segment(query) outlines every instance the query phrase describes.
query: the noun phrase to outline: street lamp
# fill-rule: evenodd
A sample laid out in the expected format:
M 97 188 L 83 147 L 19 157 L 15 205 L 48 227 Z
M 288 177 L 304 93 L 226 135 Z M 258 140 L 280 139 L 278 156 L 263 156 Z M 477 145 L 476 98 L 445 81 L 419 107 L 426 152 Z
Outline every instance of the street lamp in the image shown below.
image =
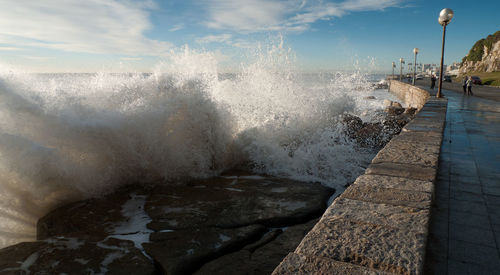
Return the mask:
M 392 80 L 394 80 L 394 70 L 396 66 L 395 62 L 392 62 Z
M 419 51 L 419 49 L 418 48 L 414 48 L 413 50 L 415 58 L 414 61 L 413 79 L 413 80 L 412 84 L 415 85 L 416 69 L 416 58 Z
M 402 81 L 402 67 L 404 63 L 405 65 L 405 62 L 403 58 L 400 58 L 399 62 L 400 60 L 400 81 Z
M 441 56 L 440 69 L 439 82 L 438 91 L 436 95 L 437 99 L 438 98 L 442 97 L 441 92 L 442 87 L 443 69 L 444 54 L 445 40 L 446 27 L 450 22 L 454 15 L 453 11 L 450 9 L 446 8 L 442 10 L 441 11 L 438 19 L 439 25 L 440 23 L 443 27 L 442 48 Z

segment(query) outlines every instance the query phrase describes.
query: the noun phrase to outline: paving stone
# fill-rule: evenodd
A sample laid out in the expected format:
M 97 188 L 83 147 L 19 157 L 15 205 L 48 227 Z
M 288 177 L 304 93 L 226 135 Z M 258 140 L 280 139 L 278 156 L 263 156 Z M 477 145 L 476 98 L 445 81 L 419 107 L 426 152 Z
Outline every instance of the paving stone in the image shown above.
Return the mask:
M 453 182 L 453 180 L 450 185 L 450 191 L 453 192 L 455 191 L 460 192 L 465 192 L 477 194 L 482 194 L 481 186 L 479 185 L 473 184 L 469 184 L 457 182 Z
M 483 190 L 484 193 L 489 195 L 500 196 L 500 187 L 493 187 L 485 186 L 484 185 Z
M 433 181 L 436 176 L 436 169 L 429 167 L 425 167 L 417 165 L 406 164 L 390 163 L 372 163 L 366 171 L 365 174 L 374 174 L 391 176 L 398 177 L 402 177 L 414 179 L 428 181 Z
M 450 222 L 458 225 L 475 227 L 485 229 L 491 229 L 490 222 L 487 215 L 481 215 L 470 213 L 459 211 L 454 210 L 450 211 L 449 216 Z
M 487 246 L 491 247 L 496 248 L 495 238 L 493 234 L 492 228 L 485 229 L 469 226 L 459 225 L 461 224 L 450 223 L 449 226 L 450 226 L 449 233 L 450 240 L 464 241 L 470 243 Z
M 327 210 L 321 219 L 329 220 L 341 218 L 346 220 L 350 220 L 355 222 L 372 224 L 416 231 L 426 234 L 428 230 L 429 210 L 401 206 L 397 206 L 386 204 L 380 204 L 354 200 L 339 197 L 334 202 Z
M 496 265 L 491 266 L 481 265 L 470 263 L 466 263 L 458 261 L 450 260 L 448 263 L 449 273 L 447 274 L 459 275 L 464 274 L 470 275 L 470 274 L 493 275 L 498 275 L 500 269 L 499 265 L 494 266 Z
M 434 235 L 438 237 L 447 239 L 448 237 L 449 220 L 448 213 L 448 209 L 444 210 L 441 210 L 433 208 L 430 210 L 432 211 L 430 224 L 429 231 Z
M 482 202 L 484 201 L 484 197 L 480 194 L 466 192 L 458 190 L 455 189 L 450 192 L 450 198 L 451 198 L 455 200 L 460 200 L 472 202 Z
M 466 263 L 471 263 L 487 265 L 491 263 L 497 263 L 500 261 L 497 250 L 495 248 L 488 246 L 474 244 L 463 241 L 453 240 L 449 240 L 449 260 L 456 261 Z
M 491 195 L 487 194 L 484 195 L 484 196 L 488 205 L 500 205 L 500 196 Z
M 450 199 L 450 210 L 453 211 L 458 211 L 470 213 L 487 216 L 487 210 L 486 205 L 482 202 L 471 202 L 462 200 L 458 200 Z
M 446 262 L 448 257 L 448 239 L 447 237 L 443 237 L 437 236 L 431 233 L 428 237 L 428 243 L 433 245 L 428 246 L 426 257 L 426 261 L 428 258 L 433 259 L 441 261 Z
M 391 227 L 387 227 L 364 223 L 359 223 L 343 219 L 334 219 L 336 220 L 321 221 L 308 233 L 294 253 L 311 256 L 329 258 L 333 260 L 346 262 L 371 268 L 375 267 L 380 270 L 401 274 L 418 274 L 422 273 L 425 250 L 426 236 L 418 232 Z
M 425 192 L 432 193 L 433 191 L 433 185 L 431 181 L 425 181 L 405 178 L 401 177 L 397 177 L 378 175 L 362 175 L 356 179 L 355 184 L 361 186 L 367 186 L 387 188 L 391 188 L 400 190 Z
M 444 260 L 440 260 L 433 258 L 426 258 L 426 260 L 424 268 L 424 274 L 447 274 L 447 272 L 448 262 Z
M 320 257 L 307 256 L 294 253 L 289 253 L 285 259 L 281 263 L 274 271 L 271 275 L 284 275 L 297 274 L 295 275 L 324 274 L 338 275 L 351 274 L 375 275 L 382 274 L 391 274 L 389 273 L 375 270 L 364 267 L 343 262 L 335 261 L 328 258 Z
M 415 191 L 410 191 L 386 188 L 374 187 L 364 185 L 360 185 L 352 184 L 340 197 L 354 200 L 358 200 L 375 203 L 380 203 L 424 209 L 429 209 L 431 205 L 431 199 L 432 195 L 431 193 Z

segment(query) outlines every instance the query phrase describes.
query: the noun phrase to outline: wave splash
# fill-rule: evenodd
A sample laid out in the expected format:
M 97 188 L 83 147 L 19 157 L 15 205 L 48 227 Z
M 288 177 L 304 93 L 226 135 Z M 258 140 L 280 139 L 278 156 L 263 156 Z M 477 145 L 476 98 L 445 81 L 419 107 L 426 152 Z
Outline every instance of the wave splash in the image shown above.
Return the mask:
M 220 74 L 214 53 L 183 49 L 171 54 L 169 58 L 156 66 L 153 74 L 112 74 L 108 73 L 33 75 L 0 68 L 0 247 L 35 238 L 36 221 L 54 207 L 70 201 L 102 195 L 128 183 L 179 182 L 186 178 L 210 177 L 235 166 L 243 166 L 256 172 L 308 181 L 317 181 L 337 188 L 352 180 L 363 171 L 363 167 L 373 156 L 373 152 L 362 152 L 344 136 L 338 117 L 345 112 L 363 114 L 364 119 L 371 120 L 371 111 L 381 107 L 380 100 L 369 103 L 361 99 L 372 91 L 370 84 L 363 74 L 313 74 L 297 73 L 291 51 L 279 45 L 257 55 L 254 62 L 242 66 L 240 72 L 235 74 Z

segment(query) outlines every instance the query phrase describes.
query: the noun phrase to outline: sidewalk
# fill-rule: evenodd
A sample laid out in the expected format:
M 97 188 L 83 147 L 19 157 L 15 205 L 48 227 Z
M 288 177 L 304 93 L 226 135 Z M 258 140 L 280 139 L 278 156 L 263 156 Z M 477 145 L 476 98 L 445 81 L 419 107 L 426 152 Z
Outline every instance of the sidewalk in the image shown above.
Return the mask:
M 468 97 L 461 94 L 447 90 L 443 90 L 443 94 L 448 98 L 448 105 L 445 130 L 441 149 L 438 176 L 435 188 L 435 203 L 432 208 L 430 231 L 427 248 L 427 254 L 425 268 L 425 274 L 499 274 L 500 270 L 500 102 L 474 97 Z

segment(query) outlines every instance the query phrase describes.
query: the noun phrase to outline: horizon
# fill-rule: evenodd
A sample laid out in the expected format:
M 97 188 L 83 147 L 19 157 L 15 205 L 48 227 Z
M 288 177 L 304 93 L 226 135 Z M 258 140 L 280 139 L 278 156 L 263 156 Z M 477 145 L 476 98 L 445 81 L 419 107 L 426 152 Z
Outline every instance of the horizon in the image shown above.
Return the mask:
M 391 74 L 391 63 L 395 61 L 399 69 L 399 58 L 403 57 L 408 64 L 413 62 L 413 48 L 420 48 L 416 63 L 435 64 L 440 60 L 442 28 L 437 21 L 440 9 L 450 8 L 456 13 L 446 32 L 445 64 L 459 63 L 476 41 L 499 30 L 496 11 L 500 10 L 500 4 L 483 1 L 475 2 L 473 6 L 464 1 L 442 1 L 437 5 L 430 1 L 373 0 L 319 1 L 278 0 L 270 1 L 219 0 L 162 2 L 157 0 L 138 1 L 128 0 L 95 0 L 82 3 L 76 0 L 58 1 L 19 2 L 14 7 L 5 0 L 0 0 L 0 65 L 6 68 L 34 73 L 89 73 L 102 72 L 125 73 L 136 72 L 151 73 L 157 65 L 168 61 L 169 56 L 180 53 L 187 48 L 194 52 L 211 54 L 216 61 L 220 73 L 237 72 L 241 64 L 249 64 L 259 52 L 264 53 L 266 49 L 283 45 L 292 58 L 292 65 L 302 72 L 351 72 L 360 70 L 372 74 Z

